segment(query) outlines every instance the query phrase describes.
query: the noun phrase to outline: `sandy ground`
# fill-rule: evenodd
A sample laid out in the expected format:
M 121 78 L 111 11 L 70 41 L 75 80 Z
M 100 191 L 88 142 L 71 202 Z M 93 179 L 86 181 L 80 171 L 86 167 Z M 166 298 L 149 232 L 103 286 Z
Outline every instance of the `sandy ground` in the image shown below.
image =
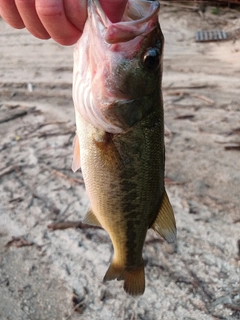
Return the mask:
M 166 320 L 183 319 L 240 319 L 240 108 L 240 38 L 237 32 L 240 27 L 240 12 L 222 8 L 220 15 L 216 16 L 208 9 L 204 17 L 195 12 L 174 7 L 162 7 L 160 19 L 166 40 L 164 64 L 163 88 L 165 105 L 166 141 L 166 185 L 175 212 L 178 229 L 178 239 L 174 245 L 168 245 L 150 230 L 144 249 L 144 258 L 147 262 L 146 269 L 146 292 L 141 298 L 131 298 L 124 293 L 121 282 L 101 283 L 110 260 L 112 251 L 109 238 L 104 231 L 88 228 L 74 228 L 53 231 L 47 226 L 60 221 L 76 221 L 82 218 L 88 205 L 81 173 L 73 174 L 71 170 L 72 144 L 75 129 L 73 104 L 71 97 L 72 69 L 72 47 L 62 47 L 51 41 L 39 41 L 24 31 L 13 30 L 0 19 L 0 196 L 0 320 L 86 319 Z M 223 42 L 199 43 L 194 42 L 195 30 L 222 28 L 232 36 L 231 40 Z

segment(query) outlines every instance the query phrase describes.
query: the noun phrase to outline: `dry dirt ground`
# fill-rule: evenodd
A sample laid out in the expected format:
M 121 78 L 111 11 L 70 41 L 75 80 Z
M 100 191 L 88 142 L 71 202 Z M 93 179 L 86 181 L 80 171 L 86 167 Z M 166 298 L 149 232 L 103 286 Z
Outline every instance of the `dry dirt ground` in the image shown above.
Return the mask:
M 0 19 L 0 196 L 0 320 L 97 319 L 151 320 L 198 319 L 240 319 L 240 105 L 240 12 L 222 8 L 219 15 L 212 14 L 212 8 L 208 8 L 205 15 L 177 7 L 162 6 L 160 20 L 166 40 L 164 63 L 163 87 L 165 106 L 166 140 L 166 184 L 176 217 L 179 237 L 173 246 L 167 244 L 150 230 L 144 248 L 144 258 L 146 262 L 146 290 L 143 296 L 136 298 L 129 297 L 124 293 L 121 282 L 101 283 L 111 257 L 112 249 L 108 235 L 102 230 L 81 227 L 52 231 L 48 225 L 59 222 L 76 221 L 82 218 L 88 205 L 81 173 L 73 174 L 71 170 L 72 144 L 75 129 L 73 104 L 71 97 L 72 69 L 72 47 L 62 47 L 51 41 L 41 41 L 34 38 L 24 30 L 13 30 Z M 231 39 L 224 42 L 196 43 L 194 39 L 195 30 L 218 28 L 227 31 Z

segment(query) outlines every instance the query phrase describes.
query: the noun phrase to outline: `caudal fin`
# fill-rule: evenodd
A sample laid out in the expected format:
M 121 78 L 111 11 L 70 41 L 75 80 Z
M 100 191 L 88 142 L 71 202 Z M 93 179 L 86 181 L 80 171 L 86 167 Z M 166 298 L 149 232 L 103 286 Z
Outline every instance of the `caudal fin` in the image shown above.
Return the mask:
M 144 267 L 143 263 L 141 266 L 123 269 L 119 267 L 112 262 L 104 277 L 103 281 L 108 281 L 116 279 L 119 280 L 124 280 L 124 290 L 129 294 L 133 296 L 141 295 L 144 293 L 145 287 L 145 282 Z
M 145 289 L 145 280 L 144 269 L 144 265 L 134 268 L 124 270 L 124 290 L 129 294 L 133 296 L 136 296 L 141 295 L 144 293 Z

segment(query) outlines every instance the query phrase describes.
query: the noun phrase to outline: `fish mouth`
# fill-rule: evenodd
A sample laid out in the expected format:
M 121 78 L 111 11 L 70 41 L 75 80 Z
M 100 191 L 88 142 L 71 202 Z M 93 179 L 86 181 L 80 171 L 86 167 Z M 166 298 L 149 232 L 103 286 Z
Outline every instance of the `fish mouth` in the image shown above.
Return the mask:
M 127 132 L 132 126 L 144 116 L 144 107 L 136 106 L 142 104 L 138 96 L 144 93 L 140 92 L 129 91 L 128 85 L 121 86 L 116 84 L 115 80 L 124 69 L 116 71 L 116 67 L 120 62 L 121 57 L 127 61 L 133 61 L 137 55 L 134 54 L 139 51 L 143 40 L 145 36 L 155 29 L 158 21 L 158 14 L 160 6 L 157 0 L 152 1 L 140 0 L 129 0 L 126 7 L 121 21 L 113 24 L 108 18 L 102 9 L 99 0 L 89 0 L 88 11 L 88 19 L 85 25 L 88 29 L 88 33 L 95 37 L 80 38 L 80 45 L 85 40 L 86 52 L 79 50 L 78 43 L 75 48 L 74 80 L 73 85 L 73 98 L 76 109 L 87 122 L 97 128 L 113 134 L 118 134 Z M 122 76 L 118 81 L 126 81 Z M 86 64 L 83 63 L 85 58 Z
M 160 8 L 160 3 L 156 0 L 149 1 L 145 0 L 139 0 L 137 1 L 129 0 L 127 4 L 121 21 L 116 23 L 112 23 L 104 12 L 100 5 L 99 1 L 93 1 L 92 12 L 90 13 L 92 17 L 97 16 L 99 17 L 100 23 L 105 30 L 105 41 L 110 44 L 113 44 L 130 41 L 140 35 L 151 32 L 155 25 L 158 19 L 158 15 Z

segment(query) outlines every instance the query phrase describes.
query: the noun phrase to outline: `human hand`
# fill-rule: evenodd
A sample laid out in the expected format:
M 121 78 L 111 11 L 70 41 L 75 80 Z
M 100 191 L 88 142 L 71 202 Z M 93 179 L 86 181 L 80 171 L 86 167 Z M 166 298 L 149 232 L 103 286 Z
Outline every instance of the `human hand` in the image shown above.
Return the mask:
M 78 40 L 82 33 L 87 16 L 87 0 L 0 0 L 0 14 L 5 21 L 14 28 L 21 29 L 26 27 L 31 34 L 40 39 L 47 39 L 52 38 L 57 42 L 63 45 L 72 45 Z M 127 0 L 99 0 L 104 11 L 112 22 L 116 22 L 120 20 L 124 11 Z

